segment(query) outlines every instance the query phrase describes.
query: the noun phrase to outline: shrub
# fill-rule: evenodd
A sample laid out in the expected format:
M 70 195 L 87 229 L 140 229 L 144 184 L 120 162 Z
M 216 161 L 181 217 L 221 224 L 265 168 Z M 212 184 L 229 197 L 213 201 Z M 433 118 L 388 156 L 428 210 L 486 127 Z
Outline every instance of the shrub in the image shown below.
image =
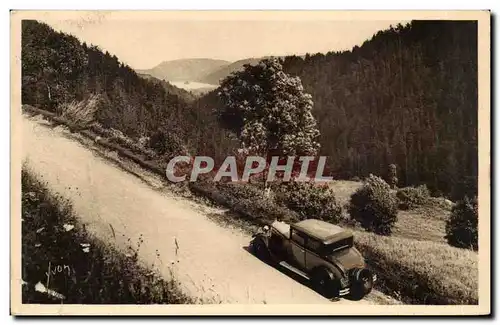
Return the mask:
M 167 155 L 171 157 L 180 154 L 182 154 L 186 151 L 181 140 L 174 132 L 168 133 L 161 129 L 160 129 L 151 135 L 149 142 L 149 146 L 154 150 L 160 155 Z
M 365 184 L 352 195 L 350 200 L 349 211 L 352 218 L 360 222 L 361 226 L 367 230 L 383 235 L 391 235 L 392 228 L 397 220 L 397 200 L 389 185 L 382 179 L 376 176 L 371 175 L 365 180 Z
M 73 101 L 70 103 L 65 102 L 58 105 L 56 109 L 56 113 L 63 118 L 80 127 L 86 127 L 95 121 L 97 112 L 101 104 L 101 99 L 99 95 L 91 95 L 90 97 L 82 101 Z
M 446 235 L 445 237 L 450 245 L 461 248 L 467 248 L 475 250 L 478 250 L 478 209 L 477 196 L 471 199 L 467 197 L 457 202 L 457 204 L 452 208 L 452 212 L 446 224 Z
M 189 182 L 189 188 L 193 191 L 207 197 L 213 201 L 229 208 L 240 216 L 258 225 L 267 224 L 277 219 L 287 222 L 293 222 L 298 221 L 298 217 L 295 212 L 291 211 L 284 207 L 278 205 L 272 200 L 265 198 L 262 190 L 250 184 L 226 183 L 200 182 Z
M 399 208 L 405 210 L 412 209 L 423 205 L 428 202 L 430 197 L 430 193 L 426 185 L 422 185 L 417 187 L 406 187 L 398 190 L 396 194 L 398 200 Z
M 279 187 L 276 199 L 279 203 L 298 213 L 300 219 L 313 218 L 322 220 L 334 223 L 338 223 L 342 218 L 342 210 L 340 205 L 337 201 L 333 190 L 327 186 L 318 186 L 313 183 L 303 182 L 289 182 Z
M 395 164 L 391 164 L 389 165 L 388 176 L 388 183 L 392 189 L 396 189 L 397 187 L 398 182 L 397 173 L 397 167 Z
M 224 183 L 220 182 L 215 184 L 219 191 L 227 195 L 231 194 L 230 195 L 235 198 L 240 199 L 252 199 L 257 200 L 266 199 L 263 190 L 255 186 L 249 184 L 239 183 Z

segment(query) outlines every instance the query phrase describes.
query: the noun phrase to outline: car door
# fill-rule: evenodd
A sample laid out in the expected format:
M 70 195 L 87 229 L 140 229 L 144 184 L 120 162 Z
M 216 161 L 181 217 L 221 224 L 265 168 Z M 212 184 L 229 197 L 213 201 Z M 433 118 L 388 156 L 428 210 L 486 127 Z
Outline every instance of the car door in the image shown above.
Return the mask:
M 301 269 L 305 269 L 305 253 L 304 246 L 307 239 L 306 235 L 292 228 L 291 233 L 291 240 L 290 244 L 291 248 L 291 263 L 296 267 Z
M 320 257 L 318 252 L 322 244 L 321 242 L 315 239 L 309 237 L 306 242 L 305 245 L 306 250 L 305 259 L 306 270 L 309 271 L 313 270 L 316 267 L 325 264 L 322 258 Z

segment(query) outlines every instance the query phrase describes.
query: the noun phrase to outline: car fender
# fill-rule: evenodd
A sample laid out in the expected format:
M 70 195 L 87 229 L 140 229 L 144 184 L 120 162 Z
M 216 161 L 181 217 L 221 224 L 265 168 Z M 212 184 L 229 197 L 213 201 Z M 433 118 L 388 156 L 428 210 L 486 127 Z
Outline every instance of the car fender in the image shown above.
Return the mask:
M 317 267 L 323 267 L 328 269 L 335 277 L 335 278 L 340 279 L 346 277 L 345 270 L 340 263 L 334 261 L 323 259 L 323 263 L 319 266 Z
M 264 244 L 267 249 L 269 249 L 268 245 L 269 243 L 269 237 L 264 234 L 260 233 L 257 233 L 252 236 L 253 237 L 251 243 L 252 246 L 255 242 L 260 241 Z

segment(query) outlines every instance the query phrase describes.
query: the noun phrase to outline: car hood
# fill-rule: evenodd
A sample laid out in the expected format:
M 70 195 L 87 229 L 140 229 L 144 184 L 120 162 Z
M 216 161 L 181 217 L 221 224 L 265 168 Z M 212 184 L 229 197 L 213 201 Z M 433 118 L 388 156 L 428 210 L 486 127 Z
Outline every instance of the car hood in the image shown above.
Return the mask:
M 328 259 L 334 263 L 339 264 L 343 267 L 346 271 L 358 267 L 364 267 L 365 263 L 364 259 L 360 252 L 356 248 L 352 247 L 351 248 L 347 248 L 343 250 L 339 251 L 327 256 Z

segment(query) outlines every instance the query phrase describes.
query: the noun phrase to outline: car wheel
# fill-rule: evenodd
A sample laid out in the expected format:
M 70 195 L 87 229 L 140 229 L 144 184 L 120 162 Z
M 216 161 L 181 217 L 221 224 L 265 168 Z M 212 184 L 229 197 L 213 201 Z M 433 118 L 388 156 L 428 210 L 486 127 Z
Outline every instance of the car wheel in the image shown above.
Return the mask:
M 261 239 L 257 238 L 253 241 L 252 245 L 253 249 L 253 253 L 260 259 L 266 261 L 269 259 L 269 252 L 265 244 Z
M 361 299 L 372 291 L 374 283 L 373 282 L 373 276 L 371 271 L 367 269 L 360 269 L 356 271 L 355 276 L 354 282 L 351 289 L 351 295 L 353 299 L 361 300 Z
M 312 285 L 314 290 L 327 298 L 331 298 L 336 295 L 335 290 L 335 280 L 334 276 L 327 268 L 321 268 L 314 271 L 311 278 Z

